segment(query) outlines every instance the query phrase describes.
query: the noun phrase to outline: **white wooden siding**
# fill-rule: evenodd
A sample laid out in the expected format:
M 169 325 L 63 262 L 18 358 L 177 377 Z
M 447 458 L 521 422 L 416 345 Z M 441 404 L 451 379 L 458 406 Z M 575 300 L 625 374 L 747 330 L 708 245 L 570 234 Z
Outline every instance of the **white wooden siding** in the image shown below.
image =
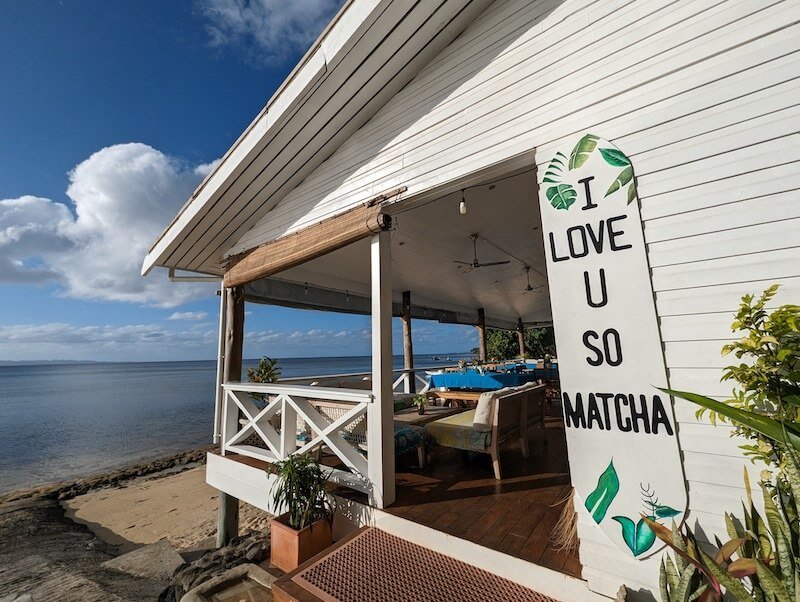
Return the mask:
M 591 131 L 611 140 L 632 157 L 637 176 L 645 234 L 671 385 L 725 399 L 732 385 L 720 382 L 721 369 L 729 360 L 720 355 L 720 347 L 735 336 L 728 326 L 743 294 L 762 290 L 775 281 L 784 285 L 773 305 L 800 297 L 800 28 L 800 3 L 795 1 L 731 0 L 636 0 L 498 1 L 230 250 L 234 254 L 364 201 L 376 194 L 403 184 L 414 195 L 533 148 L 545 159 L 576 133 Z M 678 400 L 676 408 L 690 498 L 690 524 L 710 538 L 724 533 L 723 512 L 740 512 L 744 465 L 756 481 L 759 469 L 743 459 L 729 429 L 696 421 L 692 405 Z M 581 521 L 581 558 L 590 588 L 612 597 L 623 580 L 635 589 L 657 587 L 657 558 L 645 561 L 627 559 L 590 523 Z

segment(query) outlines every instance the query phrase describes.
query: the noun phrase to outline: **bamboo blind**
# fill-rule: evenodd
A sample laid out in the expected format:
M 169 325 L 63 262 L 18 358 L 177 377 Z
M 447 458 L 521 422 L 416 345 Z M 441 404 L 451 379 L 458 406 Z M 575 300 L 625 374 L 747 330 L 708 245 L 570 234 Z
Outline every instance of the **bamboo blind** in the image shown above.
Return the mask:
M 389 228 L 391 222 L 390 217 L 381 212 L 381 206 L 376 204 L 371 206 L 361 206 L 321 221 L 306 228 L 274 240 L 231 259 L 224 276 L 225 287 L 237 286 L 278 273 L 316 258 Z

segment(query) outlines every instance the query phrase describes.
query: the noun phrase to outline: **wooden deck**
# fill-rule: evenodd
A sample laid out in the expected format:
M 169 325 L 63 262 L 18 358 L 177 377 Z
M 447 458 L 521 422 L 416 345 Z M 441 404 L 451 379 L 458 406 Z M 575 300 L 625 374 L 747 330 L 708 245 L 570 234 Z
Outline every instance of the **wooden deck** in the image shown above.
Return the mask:
M 503 480 L 494 480 L 489 455 L 467 453 L 435 446 L 431 464 L 423 470 L 399 463 L 397 469 L 397 500 L 387 511 L 396 515 L 495 550 L 577 577 L 582 575 L 577 552 L 571 555 L 555 551 L 549 541 L 551 533 L 559 517 L 570 490 L 564 427 L 560 417 L 550 415 L 546 421 L 545 435 L 538 434 L 531 442 L 531 456 L 525 461 L 517 448 L 505 448 L 502 454 Z

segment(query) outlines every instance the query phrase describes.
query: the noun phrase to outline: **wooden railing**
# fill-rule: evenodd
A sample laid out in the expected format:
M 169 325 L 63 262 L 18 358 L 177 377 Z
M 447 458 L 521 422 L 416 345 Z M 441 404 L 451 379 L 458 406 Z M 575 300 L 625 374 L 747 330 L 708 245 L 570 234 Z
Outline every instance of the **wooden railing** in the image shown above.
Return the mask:
M 371 494 L 369 454 L 366 448 L 366 432 L 367 414 L 373 403 L 373 394 L 370 390 L 335 388 L 285 383 L 273 384 L 241 383 L 236 382 L 223 384 L 224 396 L 221 441 L 221 454 L 235 453 L 269 462 L 283 460 L 291 455 L 317 451 L 324 446 L 341 460 L 346 469 L 333 468 L 329 480 L 366 493 Z

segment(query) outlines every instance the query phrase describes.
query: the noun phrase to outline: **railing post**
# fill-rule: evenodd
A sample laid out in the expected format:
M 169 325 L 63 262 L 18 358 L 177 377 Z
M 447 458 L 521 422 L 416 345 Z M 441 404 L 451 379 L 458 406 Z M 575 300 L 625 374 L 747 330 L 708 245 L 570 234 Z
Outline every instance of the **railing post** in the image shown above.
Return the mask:
M 297 411 L 288 400 L 286 395 L 282 396 L 281 421 L 281 459 L 285 459 L 295 451 L 297 447 Z
M 382 232 L 371 236 L 371 311 L 372 333 L 372 390 L 374 398 L 367 411 L 367 434 L 368 472 L 372 493 L 370 501 L 378 508 L 383 508 L 394 502 L 395 494 L 392 371 L 392 308 L 391 263 L 388 232 Z

